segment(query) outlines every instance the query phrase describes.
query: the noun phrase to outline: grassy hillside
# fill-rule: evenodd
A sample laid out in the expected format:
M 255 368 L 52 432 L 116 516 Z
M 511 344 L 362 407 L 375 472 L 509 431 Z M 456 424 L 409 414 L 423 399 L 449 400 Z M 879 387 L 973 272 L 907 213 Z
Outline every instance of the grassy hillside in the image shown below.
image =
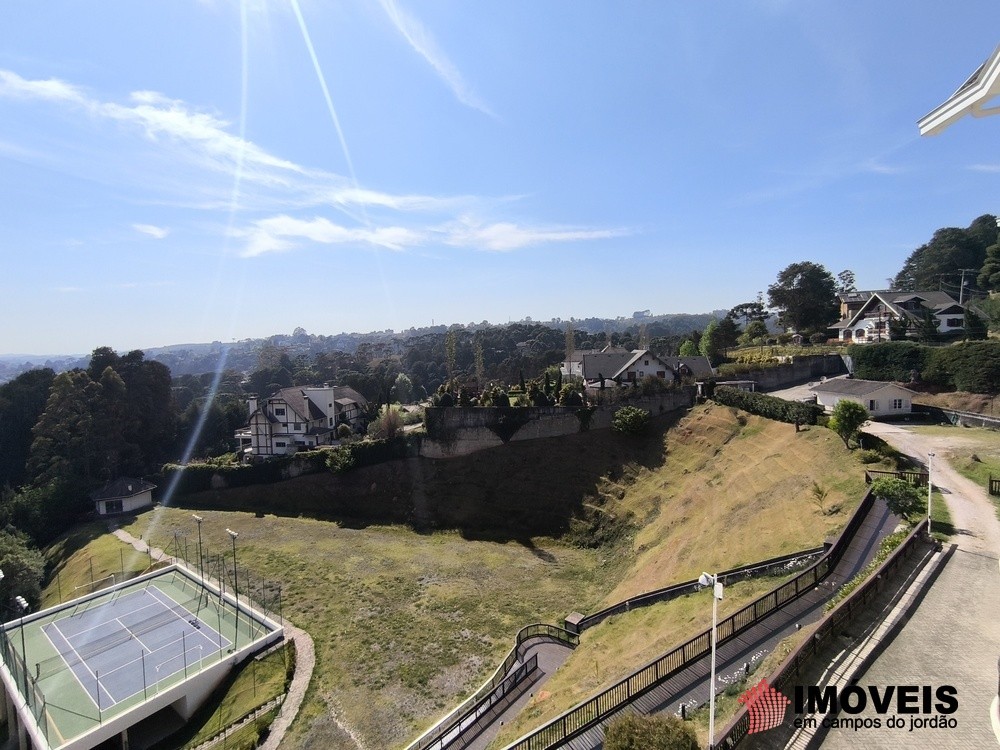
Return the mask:
M 796 433 L 793 426 L 744 415 L 724 407 L 708 405 L 692 411 L 668 436 L 666 465 L 656 471 L 640 471 L 612 508 L 644 520 L 635 536 L 625 572 L 603 600 L 609 604 L 633 595 L 711 572 L 817 545 L 841 527 L 864 493 L 863 468 L 829 429 L 814 427 Z M 492 747 L 500 747 L 557 715 L 709 626 L 706 615 L 711 609 L 707 592 L 615 617 L 584 633 L 581 644 L 517 720 L 506 727 Z M 719 610 L 722 618 L 780 582 L 767 579 L 730 586 Z M 834 514 L 823 513 L 812 499 L 813 482 L 828 490 L 824 509 L 841 508 Z
M 695 409 L 669 432 L 663 424 L 648 439 L 636 441 L 606 431 L 512 445 L 449 461 L 409 461 L 350 473 L 349 484 L 325 482 L 321 474 L 280 484 L 184 499 L 191 507 L 162 508 L 139 517 L 127 530 L 166 548 L 177 531 L 187 534 L 190 549 L 197 539 L 192 506 L 202 515 L 206 551 L 232 553 L 226 527 L 239 531 L 238 559 L 258 574 L 282 583 L 285 614 L 314 636 L 318 666 L 304 709 L 284 747 L 352 748 L 338 721 L 362 738 L 368 748 L 400 747 L 482 682 L 510 646 L 517 629 L 532 622 L 558 622 L 570 611 L 592 612 L 605 603 L 698 574 L 817 544 L 842 522 L 861 494 L 861 467 L 831 432 L 816 427 L 805 432 L 710 405 Z M 704 626 L 702 603 L 693 597 L 678 608 L 656 607 L 612 620 L 585 635 L 584 644 L 545 689 L 550 697 L 535 712 L 552 714 Z M 417 492 L 444 528 L 420 533 L 403 524 L 376 523 L 379 508 L 403 507 Z M 109 538 L 92 528 L 59 555 L 80 570 L 89 570 L 88 554 L 114 570 Z M 842 505 L 840 514 L 822 515 L 809 497 L 814 480 L 829 490 L 826 507 Z M 755 594 L 764 582 L 731 588 L 726 607 Z M 259 514 L 204 508 L 229 507 L 252 501 L 273 511 Z M 310 517 L 297 517 L 299 503 Z

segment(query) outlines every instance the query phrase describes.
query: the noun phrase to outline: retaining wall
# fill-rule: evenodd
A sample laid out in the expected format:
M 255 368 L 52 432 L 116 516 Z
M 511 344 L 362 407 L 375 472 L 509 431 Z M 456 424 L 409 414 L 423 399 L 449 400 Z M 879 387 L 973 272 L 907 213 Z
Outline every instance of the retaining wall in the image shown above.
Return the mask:
M 465 455 L 511 442 L 556 437 L 593 430 L 610 428 L 613 415 L 621 406 L 630 405 L 646 409 L 654 417 L 693 406 L 696 390 L 689 385 L 662 394 L 635 399 L 619 403 L 589 407 L 517 407 L 505 408 L 483 407 L 430 407 L 425 410 L 426 435 L 420 449 L 420 456 L 431 458 L 443 458 Z

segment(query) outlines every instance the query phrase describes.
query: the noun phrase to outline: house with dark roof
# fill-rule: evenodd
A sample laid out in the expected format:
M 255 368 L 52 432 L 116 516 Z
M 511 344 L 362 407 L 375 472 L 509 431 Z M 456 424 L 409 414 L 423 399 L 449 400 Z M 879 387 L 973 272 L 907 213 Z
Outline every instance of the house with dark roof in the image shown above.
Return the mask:
M 90 497 L 95 504 L 95 509 L 98 515 L 112 515 L 132 512 L 153 506 L 152 491 L 157 486 L 144 480 L 128 477 L 122 477 L 109 482 L 101 488 L 90 493 Z
M 260 400 L 255 395 L 248 399 L 249 421 L 247 426 L 237 431 L 235 436 L 245 457 L 267 457 L 293 454 L 297 450 L 335 444 L 337 440 L 336 431 L 341 424 L 347 424 L 355 431 L 362 426 L 367 406 L 367 400 L 354 389 L 346 386 L 318 386 L 299 386 L 282 389 L 269 398 Z
M 849 400 L 861 404 L 873 417 L 902 415 L 911 413 L 914 391 L 890 382 L 864 380 L 849 378 L 833 378 L 820 383 L 810 388 L 816 395 L 818 405 L 823 406 L 825 410 L 830 411 L 842 400 Z
M 901 322 L 905 324 L 907 337 L 918 337 L 929 320 L 939 334 L 963 334 L 965 308 L 946 292 L 938 291 L 905 292 L 885 290 L 843 293 L 839 295 L 841 306 L 841 320 L 831 327 L 837 331 L 838 339 L 845 343 L 873 343 L 890 340 L 890 329 Z

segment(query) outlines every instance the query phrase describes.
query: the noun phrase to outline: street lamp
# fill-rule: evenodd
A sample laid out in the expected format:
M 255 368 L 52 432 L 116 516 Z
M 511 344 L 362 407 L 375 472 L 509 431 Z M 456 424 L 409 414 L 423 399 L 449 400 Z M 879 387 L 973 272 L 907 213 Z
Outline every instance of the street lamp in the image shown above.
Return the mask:
M 936 454 L 932 452 L 928 452 L 928 486 L 927 509 L 928 532 L 928 536 L 931 536 L 932 526 L 931 515 L 932 493 L 931 471 L 933 459 Z
M 710 686 L 709 684 L 710 698 L 709 743 L 711 749 L 714 745 L 715 695 L 715 682 L 717 635 L 717 604 L 723 597 L 724 585 L 718 581 L 718 574 L 711 574 L 703 572 L 699 578 L 699 584 L 704 587 L 713 586 L 713 593 L 711 649 Z
M 201 526 L 203 519 L 202 517 L 196 514 L 192 514 L 192 518 L 197 522 L 198 532 L 199 571 L 200 575 L 204 582 L 203 558 L 202 551 L 202 539 Z
M 231 536 L 234 556 L 234 594 L 236 601 L 236 624 L 234 640 L 234 649 L 235 651 L 238 643 L 239 609 L 238 588 L 237 558 L 236 553 L 236 539 L 239 533 L 226 528 L 226 532 Z
M 24 691 L 24 696 L 26 703 L 28 702 L 29 692 L 26 653 L 24 629 L 23 622 L 24 616 L 29 607 L 28 603 L 22 596 L 18 595 L 14 598 L 21 611 L 20 620 L 20 626 L 19 626 L 22 644 L 22 660 Z

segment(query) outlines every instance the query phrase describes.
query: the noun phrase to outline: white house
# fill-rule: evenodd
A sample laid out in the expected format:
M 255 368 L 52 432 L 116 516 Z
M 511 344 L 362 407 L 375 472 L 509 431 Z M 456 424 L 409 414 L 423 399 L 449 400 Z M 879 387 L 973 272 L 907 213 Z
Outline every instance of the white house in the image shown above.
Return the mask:
M 90 493 L 90 497 L 94 502 L 97 515 L 110 515 L 133 512 L 153 505 L 152 491 L 157 486 L 141 479 L 122 477 L 108 483 L 100 489 Z
M 350 387 L 324 385 L 320 386 L 300 386 L 283 389 L 270 398 L 259 400 L 254 396 L 247 399 L 250 414 L 248 426 L 237 431 L 235 435 L 244 456 L 262 457 L 288 455 L 298 450 L 333 444 L 336 440 L 336 430 L 343 423 L 355 429 L 360 428 L 368 403 L 362 395 Z
M 810 389 L 816 394 L 818 404 L 830 411 L 842 400 L 849 400 L 861 404 L 873 417 L 911 414 L 913 390 L 888 382 L 863 380 L 848 378 L 834 378 L 816 385 Z
M 843 293 L 839 295 L 841 303 L 841 320 L 831 327 L 837 331 L 839 340 L 846 343 L 874 343 L 890 340 L 890 325 L 895 321 L 905 321 L 907 326 L 907 336 L 914 337 L 919 335 L 927 316 L 933 321 L 937 332 L 941 334 L 960 334 L 964 332 L 964 307 L 948 294 L 940 291 L 905 292 L 885 290 Z

